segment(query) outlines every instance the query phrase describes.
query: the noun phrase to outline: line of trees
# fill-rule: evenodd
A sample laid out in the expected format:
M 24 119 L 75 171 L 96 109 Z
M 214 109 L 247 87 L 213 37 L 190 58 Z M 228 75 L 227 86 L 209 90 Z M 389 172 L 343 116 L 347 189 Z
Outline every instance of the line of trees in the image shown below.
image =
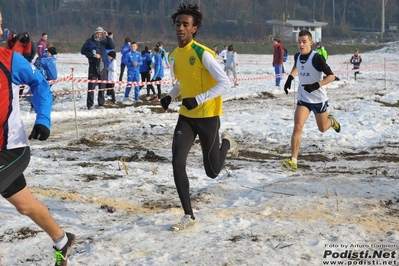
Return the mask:
M 139 40 L 154 39 L 175 39 L 172 27 L 171 14 L 175 12 L 177 7 L 184 0 L 12 0 L 0 0 L 0 5 L 3 10 L 3 26 L 20 31 L 27 31 L 34 35 L 39 36 L 43 32 L 51 33 L 52 38 L 62 39 L 67 41 L 84 39 L 88 37 L 96 26 L 100 25 L 120 36 L 133 36 Z M 381 28 L 382 10 L 382 1 L 385 1 L 385 23 L 399 23 L 399 1 L 395 0 L 245 0 L 193 0 L 189 3 L 198 3 L 204 15 L 204 28 L 200 30 L 200 37 L 210 39 L 249 41 L 265 40 L 272 30 L 265 24 L 265 20 L 276 19 L 283 19 L 284 16 L 290 19 L 307 20 L 313 19 L 328 22 L 326 33 L 337 35 L 350 35 L 352 27 L 365 28 Z M 328 28 L 336 29 L 328 32 Z

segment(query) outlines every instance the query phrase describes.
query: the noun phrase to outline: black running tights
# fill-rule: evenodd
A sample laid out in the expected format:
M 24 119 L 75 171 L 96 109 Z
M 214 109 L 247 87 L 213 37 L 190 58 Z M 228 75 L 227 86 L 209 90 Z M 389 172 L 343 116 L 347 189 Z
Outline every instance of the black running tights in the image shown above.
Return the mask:
M 207 176 L 211 178 L 216 178 L 222 169 L 224 165 L 225 160 L 230 144 L 227 140 L 223 140 L 222 144 L 219 148 L 219 137 L 220 119 L 218 116 L 209 118 L 190 118 L 180 115 L 175 128 L 172 147 L 172 161 L 175 185 L 185 213 L 192 216 L 194 219 L 191 203 L 189 189 L 189 182 L 186 170 L 186 161 L 191 148 L 197 135 L 199 136 L 199 138 L 202 150 L 204 167 Z

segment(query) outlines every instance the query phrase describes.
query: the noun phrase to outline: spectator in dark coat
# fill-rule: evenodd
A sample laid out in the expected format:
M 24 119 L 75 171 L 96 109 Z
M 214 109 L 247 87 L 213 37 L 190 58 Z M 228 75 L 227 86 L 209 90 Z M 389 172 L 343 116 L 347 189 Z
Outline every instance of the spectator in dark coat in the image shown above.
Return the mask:
M 100 26 L 96 28 L 92 37 L 85 42 L 81 49 L 81 53 L 87 57 L 89 62 L 88 77 L 89 80 L 108 80 L 105 64 L 107 60 L 107 49 L 115 49 L 115 44 L 112 38 L 108 37 L 108 33 Z M 97 84 L 90 82 L 88 85 L 87 103 L 87 107 L 89 110 L 93 108 L 94 102 L 94 89 Z M 103 110 L 105 101 L 104 97 L 104 93 L 105 83 L 99 83 L 98 85 L 99 89 L 98 94 L 98 107 Z

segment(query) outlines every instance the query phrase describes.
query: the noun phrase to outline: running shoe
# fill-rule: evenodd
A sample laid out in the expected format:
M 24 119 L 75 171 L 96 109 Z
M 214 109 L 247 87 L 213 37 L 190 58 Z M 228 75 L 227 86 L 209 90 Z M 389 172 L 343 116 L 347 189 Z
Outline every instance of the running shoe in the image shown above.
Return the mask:
M 75 244 L 76 240 L 76 236 L 72 234 L 67 232 L 66 235 L 66 236 L 68 239 L 67 243 L 65 245 L 61 250 L 57 250 L 54 245 L 54 247 L 53 247 L 55 250 L 54 256 L 56 260 L 55 265 L 56 266 L 67 266 L 67 262 L 68 256 L 70 252 L 73 245 Z
M 287 158 L 283 160 L 281 164 L 283 168 L 284 168 L 290 171 L 296 171 L 298 166 L 297 167 L 297 163 L 295 163 L 291 158 Z
M 196 221 L 190 217 L 192 216 L 190 215 L 185 215 L 181 218 L 180 222 L 171 226 L 171 230 L 174 231 L 180 231 L 185 229 L 194 225 Z
M 228 133 L 224 132 L 222 135 L 222 140 L 225 139 L 229 141 L 230 145 L 229 152 L 231 153 L 232 157 L 237 157 L 239 152 L 239 148 L 238 144 Z
M 332 128 L 338 133 L 339 133 L 341 129 L 340 125 L 336 119 L 335 120 L 334 116 L 330 115 L 328 115 L 328 118 L 333 120 L 333 123 Z

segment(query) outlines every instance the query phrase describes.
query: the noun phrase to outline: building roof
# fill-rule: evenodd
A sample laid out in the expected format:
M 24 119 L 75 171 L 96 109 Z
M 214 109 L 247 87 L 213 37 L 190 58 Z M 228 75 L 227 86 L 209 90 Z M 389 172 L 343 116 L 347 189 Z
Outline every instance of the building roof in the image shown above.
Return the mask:
M 315 20 L 287 20 L 284 22 L 281 20 L 267 20 L 266 22 L 267 24 L 278 25 L 294 26 L 303 27 L 323 27 L 327 25 L 329 23 L 325 22 L 318 22 Z

